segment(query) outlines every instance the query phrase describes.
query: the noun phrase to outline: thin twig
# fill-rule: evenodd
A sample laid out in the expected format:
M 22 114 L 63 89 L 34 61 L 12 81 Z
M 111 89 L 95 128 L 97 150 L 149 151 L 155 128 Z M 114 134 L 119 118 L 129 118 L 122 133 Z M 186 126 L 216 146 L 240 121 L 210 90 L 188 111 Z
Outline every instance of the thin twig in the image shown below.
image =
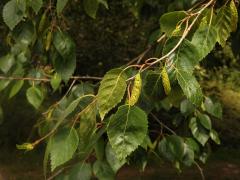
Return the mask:
M 170 56 L 181 44 L 188 34 L 192 28 L 195 24 L 199 17 L 206 8 L 212 4 L 215 0 L 212 0 L 210 1 L 200 10 L 196 13 L 196 17 L 195 18 L 192 22 L 188 28 L 186 25 L 186 28 L 181 38 L 172 50 L 168 52 L 168 53 L 157 60 L 153 62 L 147 67 L 143 70 L 143 71 L 154 65 Z
M 26 77 L 8 77 L 1 75 L 0 76 L 0 80 L 17 80 L 32 81 L 36 81 L 49 82 L 52 80 L 49 78 L 42 78 Z M 102 77 L 88 76 L 73 76 L 71 77 L 70 78 L 70 79 L 77 80 L 102 80 Z
M 163 123 L 152 113 L 150 113 L 153 118 L 163 127 L 173 134 L 176 135 L 176 134 L 173 130 Z
M 195 160 L 194 163 L 198 169 L 201 175 L 202 180 L 205 180 L 205 176 L 203 172 L 203 170 L 200 166 Z

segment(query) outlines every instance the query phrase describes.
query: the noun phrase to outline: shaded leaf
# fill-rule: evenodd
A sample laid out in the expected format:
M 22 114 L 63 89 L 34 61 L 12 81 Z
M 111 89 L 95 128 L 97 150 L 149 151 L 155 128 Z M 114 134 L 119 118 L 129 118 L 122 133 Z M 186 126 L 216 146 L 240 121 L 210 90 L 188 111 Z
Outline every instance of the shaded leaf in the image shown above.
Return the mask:
M 212 126 L 211 120 L 209 116 L 205 114 L 199 113 L 197 116 L 199 120 L 199 121 L 202 125 L 204 127 L 209 130 L 211 130 Z
M 41 8 L 43 4 L 43 0 L 28 0 L 28 4 L 31 8 L 32 6 L 32 8 L 36 14 L 38 13 Z
M 120 160 L 118 159 L 116 153 L 115 155 L 115 151 L 112 148 L 110 143 L 108 142 L 105 149 L 106 159 L 109 164 L 115 173 L 117 173 L 117 172 L 126 162 L 125 158 L 124 160 Z
M 115 174 L 109 165 L 106 161 L 96 161 L 93 166 L 93 171 L 96 177 L 100 180 L 114 180 L 115 178 Z
M 224 47 L 226 42 L 230 35 L 233 26 L 236 26 L 236 24 L 234 25 L 231 24 L 236 23 L 237 23 L 233 16 L 231 9 L 229 5 L 223 5 L 225 6 L 221 7 L 217 15 L 215 25 L 218 31 L 218 35 L 217 40 L 222 47 Z
M 190 148 L 197 153 L 201 152 L 200 151 L 199 144 L 192 138 L 186 138 L 185 142 L 188 146 Z
M 57 0 L 56 9 L 57 9 L 57 13 L 58 15 L 61 14 L 64 8 L 68 2 L 68 0 Z
M 162 139 L 159 144 L 158 149 L 160 153 L 162 156 L 170 161 L 179 161 L 183 158 L 184 152 L 184 142 L 182 138 L 178 136 L 174 135 L 170 135 L 172 136 L 167 136 L 167 137 Z
M 26 96 L 29 103 L 36 109 L 38 109 L 42 103 L 44 98 L 43 92 L 38 88 L 36 87 L 30 87 L 26 92 Z
M 13 32 L 13 36 L 14 40 L 22 47 L 18 47 L 20 48 L 22 52 L 27 49 L 30 44 L 35 41 L 36 37 L 34 26 L 35 25 L 31 22 L 29 21 L 25 23 L 19 25 L 17 29 L 16 27 Z
M 185 18 L 187 15 L 188 14 L 184 11 L 177 11 L 173 12 L 170 12 L 162 15 L 160 19 L 160 25 L 161 31 L 166 33 L 167 36 L 171 36 L 173 32 L 177 27 L 177 25 L 179 25 L 181 20 Z
M 90 16 L 90 17 L 95 19 L 96 17 L 97 12 L 99 5 L 99 1 L 97 0 L 83 0 L 83 4 L 85 12 Z
M 209 138 L 208 132 L 200 125 L 202 124 L 199 124 L 196 118 L 192 118 L 190 121 L 189 126 L 194 137 L 198 142 L 204 146 L 208 140 Z
M 214 130 L 212 129 L 210 132 L 210 137 L 216 144 L 220 145 L 221 142 L 219 138 L 218 133 Z
M 95 152 L 97 160 L 101 160 L 100 161 L 104 160 L 105 156 L 105 142 L 103 137 L 101 137 L 97 142 L 95 146 Z
M 14 64 L 15 63 L 15 59 L 13 55 L 12 54 L 8 54 L 0 58 L 0 70 L 4 73 L 6 74 L 11 68 Z
M 72 167 L 71 168 L 71 169 L 64 174 L 62 174 L 55 179 L 57 180 L 90 180 L 92 176 L 92 169 L 91 164 L 87 163 L 83 163 L 81 162 L 77 164 Z
M 181 71 L 177 70 L 177 78 L 178 82 L 187 98 L 195 105 L 200 106 L 202 102 L 203 98 L 203 96 L 201 88 L 199 84 L 193 75 L 185 71 Z
M 204 107 L 207 112 L 211 115 L 217 118 L 222 119 L 222 106 L 219 102 L 215 102 L 215 103 L 208 97 L 207 97 L 204 102 Z
M 89 143 L 89 142 L 95 133 L 96 131 L 96 115 L 97 111 L 96 107 L 96 103 L 92 103 L 86 107 L 83 111 L 81 116 L 80 117 L 80 126 L 78 130 L 79 138 L 80 139 L 79 146 L 79 151 L 85 152 L 85 149 Z
M 26 6 L 26 2 L 25 0 L 23 1 L 15 0 L 11 0 L 7 2 L 3 8 L 3 19 L 4 21 L 11 30 L 13 30 L 16 25 L 23 20 L 23 19 L 25 15 Z
M 182 160 L 183 164 L 187 166 L 191 166 L 194 162 L 194 153 L 193 149 L 192 149 L 186 144 L 184 144 L 184 154 Z
M 199 55 L 198 50 L 191 42 L 186 39 L 185 39 L 172 55 L 167 59 L 166 66 L 167 72 L 169 73 L 176 69 L 179 70 L 184 71 L 188 71 L 186 72 L 191 73 L 196 65 L 199 63 Z M 177 44 L 179 40 L 179 38 L 173 38 L 169 39 L 164 47 L 163 52 L 163 54 L 166 54 L 172 50 Z
M 217 31 L 215 27 L 211 25 L 207 24 L 206 24 L 202 22 L 202 24 L 200 24 L 200 26 L 196 31 L 193 36 L 191 43 L 196 47 L 199 53 L 199 58 L 198 60 L 200 61 L 208 55 L 213 49 L 214 48 L 217 41 Z
M 9 84 L 11 81 L 9 80 L 0 80 L 0 91 L 4 90 Z
M 51 169 L 52 171 L 57 167 L 65 163 L 70 160 L 73 156 L 77 148 L 79 141 L 78 135 L 75 129 L 73 128 L 71 129 L 63 129 L 59 131 L 51 137 L 51 146 L 50 153 L 51 165 Z
M 63 58 L 64 59 L 69 59 L 69 56 L 72 56 L 73 52 L 74 54 L 75 48 L 75 44 L 71 37 L 67 34 L 61 31 L 56 31 L 54 34 L 53 43 L 58 52 Z
M 155 100 L 158 100 L 163 98 L 164 96 L 165 98 L 165 94 L 164 90 L 161 75 L 162 77 L 160 70 L 159 72 L 153 71 L 149 71 L 146 78 L 146 84 L 144 85 L 144 89 L 147 96 Z
M 53 60 L 53 64 L 56 71 L 66 83 L 67 82 L 74 72 L 76 67 L 76 49 L 75 44 L 71 38 L 67 34 L 63 32 L 58 31 L 54 33 L 53 43 L 58 53 L 54 53 L 52 58 Z
M 195 109 L 194 105 L 188 100 L 186 99 L 182 101 L 180 105 L 180 110 L 182 114 L 188 115 L 194 112 Z
M 146 136 L 148 127 L 147 114 L 139 108 L 134 106 L 124 105 L 118 108 L 117 112 L 110 117 L 109 123 L 107 131 L 109 141 L 116 155 L 119 160 L 123 160 L 133 152 L 143 141 Z
M 52 88 L 53 88 L 54 91 L 56 91 L 60 85 L 61 81 L 61 78 L 59 74 L 57 73 L 55 73 L 51 79 L 50 83 Z
M 24 80 L 18 80 L 13 86 L 9 94 L 9 98 L 11 98 L 17 94 L 21 89 L 24 83 Z

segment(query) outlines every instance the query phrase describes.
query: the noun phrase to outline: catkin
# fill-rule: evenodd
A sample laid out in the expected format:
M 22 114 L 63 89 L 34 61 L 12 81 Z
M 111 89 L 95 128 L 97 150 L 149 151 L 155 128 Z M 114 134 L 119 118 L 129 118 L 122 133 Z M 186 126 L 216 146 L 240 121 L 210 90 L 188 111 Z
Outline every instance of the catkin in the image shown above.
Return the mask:
M 167 96 L 169 94 L 171 90 L 171 86 L 168 74 L 165 67 L 164 67 L 161 73 L 162 77 L 162 81 L 165 93 Z
M 45 11 L 40 20 L 38 28 L 38 33 L 41 33 L 43 31 L 46 21 L 46 16 L 47 18 L 46 13 L 47 15 L 46 11 Z
M 135 78 L 133 88 L 132 87 L 131 95 L 129 99 L 129 105 L 132 106 L 136 104 L 139 98 L 141 91 L 142 85 L 142 81 L 140 73 L 138 73 Z
M 46 44 L 45 49 L 47 52 L 50 48 L 51 43 L 52 39 L 52 31 L 49 31 L 46 38 Z

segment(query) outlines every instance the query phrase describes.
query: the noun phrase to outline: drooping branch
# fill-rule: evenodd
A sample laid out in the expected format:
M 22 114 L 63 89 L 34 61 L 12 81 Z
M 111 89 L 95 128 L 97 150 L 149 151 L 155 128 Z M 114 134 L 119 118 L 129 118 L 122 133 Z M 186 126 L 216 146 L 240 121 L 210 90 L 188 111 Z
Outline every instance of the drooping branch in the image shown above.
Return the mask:
M 42 78 L 26 77 L 22 77 L 12 76 L 8 77 L 3 75 L 0 75 L 0 80 L 17 80 L 32 81 L 48 82 L 52 81 L 51 80 L 50 78 Z M 73 76 L 69 79 L 78 80 L 102 80 L 102 77 L 88 76 Z

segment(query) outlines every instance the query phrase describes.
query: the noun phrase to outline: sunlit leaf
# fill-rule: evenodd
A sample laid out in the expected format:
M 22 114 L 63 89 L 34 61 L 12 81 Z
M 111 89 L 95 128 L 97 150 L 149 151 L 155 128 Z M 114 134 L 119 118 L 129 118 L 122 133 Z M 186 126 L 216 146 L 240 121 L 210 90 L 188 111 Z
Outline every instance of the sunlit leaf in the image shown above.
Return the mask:
M 126 83 L 127 77 L 124 72 L 120 69 L 113 69 L 106 73 L 106 74 L 101 82 L 98 93 L 97 97 L 99 112 L 102 120 L 103 118 L 104 120 L 105 115 L 119 103 L 122 99 L 125 93 L 126 89 Z

